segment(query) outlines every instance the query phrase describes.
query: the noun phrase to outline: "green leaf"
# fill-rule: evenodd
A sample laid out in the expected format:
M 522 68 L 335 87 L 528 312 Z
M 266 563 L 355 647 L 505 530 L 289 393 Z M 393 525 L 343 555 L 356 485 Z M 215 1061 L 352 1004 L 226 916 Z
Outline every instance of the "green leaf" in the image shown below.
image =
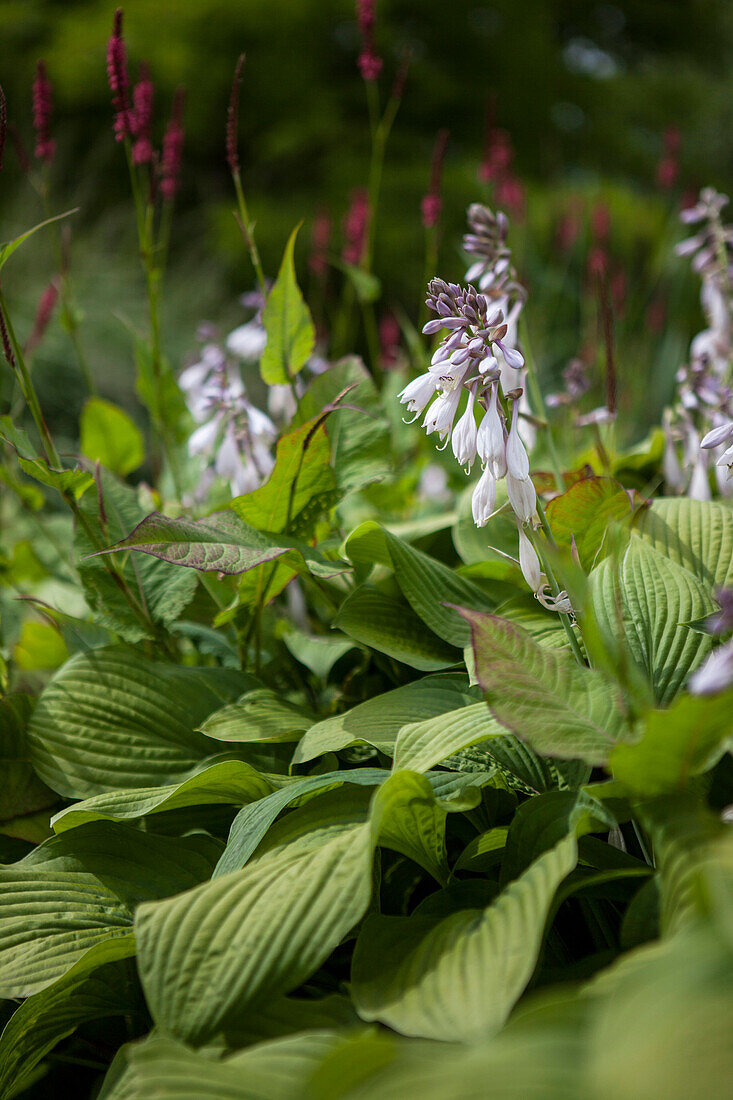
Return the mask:
M 367 1021 L 377 1020 L 406 1035 L 434 1040 L 472 1042 L 490 1036 L 501 1028 L 531 976 L 536 963 L 550 906 L 559 884 L 576 865 L 577 847 L 574 836 L 566 836 L 505 890 L 494 903 L 482 910 L 464 910 L 437 922 L 429 917 L 369 917 L 356 943 L 352 969 L 352 996 L 359 1015 Z
M 262 318 L 267 335 L 267 342 L 260 361 L 260 370 L 263 381 L 269 385 L 289 383 L 303 367 L 311 354 L 315 343 L 315 331 L 310 313 L 297 284 L 293 258 L 294 247 L 299 225 L 293 231 L 287 243 L 277 278 L 270 292 L 265 305 Z
M 324 408 L 333 404 L 338 396 L 348 390 L 344 407 L 337 408 L 329 417 L 327 428 L 332 445 L 332 464 L 338 487 L 342 494 L 359 489 L 372 482 L 384 479 L 392 474 L 390 434 L 380 395 L 371 376 L 361 360 L 355 357 L 349 357 L 334 364 L 326 371 L 314 378 L 300 401 L 294 424 L 299 425 L 319 415 Z
M 45 458 L 40 457 L 31 443 L 27 433 L 22 429 L 16 428 L 9 416 L 2 416 L 0 420 L 0 437 L 16 451 L 20 468 L 30 477 L 62 493 L 70 493 L 79 500 L 89 487 L 95 483 L 92 474 L 77 467 L 73 469 L 62 469 L 51 467 Z
M 0 699 L 0 757 L 2 761 L 3 779 L 0 789 L 0 831 L 18 837 L 23 837 L 30 818 L 42 811 L 49 811 L 58 801 L 57 797 L 39 778 L 34 772 L 26 739 L 26 728 L 32 709 L 30 697 L 19 693 L 11 693 Z
M 355 265 L 344 263 L 336 263 L 335 265 L 344 271 L 356 292 L 357 298 L 360 303 L 373 303 L 380 298 L 382 291 L 380 280 L 372 274 Z
M 92 536 L 80 524 L 75 531 L 74 551 L 81 560 L 78 567 L 87 601 L 98 623 L 114 631 L 126 641 L 135 642 L 155 635 L 155 623 L 166 627 L 176 621 L 182 611 L 193 599 L 198 583 L 195 573 L 176 569 L 169 563 L 152 559 L 129 557 L 119 565 L 129 591 L 142 607 L 147 609 L 153 625 L 148 625 L 132 609 L 109 572 L 106 563 L 95 555 L 99 547 L 120 539 L 143 519 L 144 513 L 133 489 L 120 483 L 110 472 L 101 469 L 100 484 L 105 516 L 100 516 L 97 494 L 87 494 L 80 506 Z
M 137 369 L 135 388 L 140 401 L 150 414 L 153 423 L 160 432 L 165 425 L 166 431 L 171 432 L 174 442 L 180 445 L 185 442 L 190 431 L 191 419 L 176 377 L 167 359 L 159 354 L 154 360 L 150 343 L 141 339 L 133 332 L 135 364 Z
M 16 1096 L 32 1083 L 34 1068 L 57 1044 L 70 1035 L 82 1024 L 92 1020 L 119 1015 L 145 1017 L 145 1012 L 132 963 L 126 961 L 135 951 L 134 936 L 130 933 L 94 945 L 58 980 L 28 998 L 14 1013 L 0 1036 L 0 1097 Z
M 417 722 L 405 725 L 400 729 L 394 748 L 394 768 L 408 768 L 418 772 L 425 772 L 458 751 L 491 738 L 509 738 L 506 729 L 493 716 L 483 701 Z
M 93 462 L 98 461 L 113 473 L 123 477 L 134 470 L 143 462 L 145 455 L 143 435 L 130 417 L 122 409 L 96 396 L 88 399 L 82 411 L 80 424 L 82 453 Z
M 252 492 L 234 499 L 231 505 L 234 512 L 246 523 L 260 530 L 276 533 L 287 531 L 297 532 L 303 536 L 309 535 L 322 512 L 336 500 L 336 481 L 330 464 L 331 446 L 322 415 L 280 438 L 277 445 L 275 466 L 267 482 Z
M 353 642 L 344 635 L 340 635 L 336 632 L 324 635 L 311 635 L 297 629 L 289 624 L 281 639 L 294 658 L 321 680 L 325 681 L 334 665 L 347 653 L 358 648 Z
M 236 759 L 214 763 L 182 782 L 127 790 L 114 790 L 77 802 L 56 814 L 51 823 L 56 833 L 61 833 L 89 822 L 99 820 L 134 821 L 157 813 L 203 805 L 230 805 L 239 806 L 265 798 L 275 789 L 271 778 L 263 775 L 248 763 Z
M 367 743 L 388 756 L 394 755 L 396 741 L 402 728 L 451 711 L 458 707 L 477 702 L 479 695 L 477 689 L 470 689 L 465 675 L 446 673 L 426 677 L 388 692 L 371 698 L 342 714 L 332 716 L 313 725 L 302 738 L 294 753 L 293 764 L 301 764 L 327 752 Z
M 694 670 L 700 665 L 711 649 L 711 639 L 691 629 L 687 624 L 711 612 L 715 606 L 708 590 L 697 577 L 642 538 L 633 536 L 618 563 L 611 558 L 605 559 L 591 575 L 591 597 L 596 619 L 607 638 L 614 639 L 618 632 L 618 619 L 620 611 L 623 635 L 633 658 L 652 687 L 657 702 L 663 705 L 671 702 Z
M 565 492 L 553 498 L 547 505 L 547 516 L 557 545 L 569 550 L 574 537 L 581 564 L 586 571 L 590 570 L 596 562 L 601 551 L 610 523 L 629 525 L 632 519 L 632 509 L 628 494 L 620 483 L 611 478 L 589 477 L 576 482 Z
M 10 241 L 0 244 L 0 271 L 15 250 L 19 247 L 29 238 L 42 228 L 68 217 L 77 212 L 78 208 L 74 208 L 61 214 L 49 218 L 39 223 L 16 238 Z
M 527 800 L 520 805 L 510 824 L 507 838 L 506 853 L 501 872 L 502 884 L 511 881 L 521 874 L 537 859 L 559 843 L 569 834 L 580 837 L 588 833 L 597 831 L 606 832 L 616 826 L 616 820 L 607 808 L 588 791 L 550 791 Z
M 27 619 L 23 624 L 20 637 L 13 650 L 13 659 L 19 668 L 25 670 L 54 669 L 59 667 L 69 656 L 65 642 L 59 630 L 53 625 L 47 622 L 38 622 Z
M 201 732 L 215 740 L 234 742 L 287 742 L 298 741 L 301 734 L 314 724 L 314 719 L 270 689 L 266 688 L 257 688 L 248 692 L 238 701 L 212 713 L 201 727 Z
M 460 496 L 457 510 L 458 514 L 452 532 L 453 542 L 460 557 L 467 564 L 477 564 L 493 560 L 504 561 L 498 551 L 508 554 L 513 558 L 517 558 L 517 531 L 515 518 L 510 509 L 506 509 L 493 516 L 489 524 L 483 528 L 477 528 L 473 519 L 471 501 L 474 486 L 470 485 Z M 500 482 L 497 488 L 497 509 L 507 502 L 504 482 Z M 517 569 L 517 578 L 519 584 L 522 576 Z
M 205 572 L 216 572 L 234 575 L 244 573 L 262 564 L 289 554 L 287 561 L 298 569 L 303 569 L 303 561 L 310 571 L 323 578 L 344 573 L 346 567 L 341 563 L 327 561 L 315 548 L 278 534 L 275 540 L 247 525 L 232 512 L 215 513 L 203 520 L 170 517 L 154 512 L 141 521 L 128 536 L 98 554 L 116 553 L 131 549 L 166 562 Z
M 470 642 L 470 630 L 456 610 L 446 604 L 458 604 L 478 610 L 493 610 L 496 602 L 488 598 L 483 590 L 468 580 L 458 576 L 455 571 L 382 528 L 373 521 L 368 521 L 353 531 L 345 543 L 345 554 L 354 562 L 385 562 L 392 566 L 399 587 L 413 610 L 436 635 L 448 643 L 463 648 Z
M 30 757 L 37 774 L 51 787 L 65 796 L 82 798 L 105 792 L 182 780 L 211 753 L 211 741 L 195 730 L 209 714 L 240 694 L 241 678 L 233 671 L 182 667 L 151 661 L 134 651 L 111 646 L 82 653 L 71 659 L 52 679 L 39 698 L 27 732 Z
M 167 1031 L 190 1041 L 201 1042 L 213 1034 L 236 1005 L 238 1013 L 296 988 L 326 960 L 341 940 L 366 911 L 371 894 L 373 841 L 371 824 L 367 823 L 325 826 L 305 843 L 297 839 L 255 858 L 243 870 L 218 877 L 203 886 L 163 902 L 142 905 L 137 909 L 135 926 L 139 971 L 148 1004 L 157 1024 Z
M 465 611 L 464 615 L 471 626 L 477 676 L 496 719 L 519 737 L 526 739 L 538 752 L 566 759 L 580 759 L 592 766 L 604 764 L 615 742 L 624 733 L 625 721 L 619 691 L 602 673 L 579 667 L 571 653 L 538 645 L 525 630 L 494 616 Z
M 653 796 L 687 786 L 691 778 L 712 768 L 733 739 L 733 690 L 714 697 L 682 696 L 669 710 L 653 710 L 646 717 L 643 735 L 637 744 L 618 744 L 610 754 L 609 765 L 616 777 L 636 795 Z
M 256 1045 L 223 1059 L 210 1050 L 196 1051 L 166 1036 L 153 1033 L 142 1041 L 124 1047 L 123 1073 L 116 1082 L 108 1074 L 109 1088 L 100 1093 L 100 1100 L 177 1100 L 291 1100 L 311 1070 L 340 1041 L 334 1032 L 316 1031 L 277 1039 Z
M 691 572 L 709 589 L 730 586 L 733 582 L 733 509 L 725 502 L 702 502 L 685 498 L 655 499 L 650 507 L 639 513 L 635 527 L 642 538 L 667 557 Z
M 411 609 L 408 604 L 390 597 L 370 587 L 360 586 L 346 598 L 333 621 L 333 625 L 358 642 L 422 671 L 433 671 L 458 664 L 461 660 L 460 650 L 450 646 L 433 633 Z
M 188 838 L 157 837 L 122 825 L 98 822 L 64 835 L 50 838 L 16 864 L 0 868 L 0 926 L 4 932 L 0 941 L 0 995 L 4 997 L 26 997 L 44 988 L 68 971 L 90 948 L 106 939 L 130 936 L 135 906 L 140 902 L 186 889 L 209 877 L 220 846 L 214 839 L 201 835 Z

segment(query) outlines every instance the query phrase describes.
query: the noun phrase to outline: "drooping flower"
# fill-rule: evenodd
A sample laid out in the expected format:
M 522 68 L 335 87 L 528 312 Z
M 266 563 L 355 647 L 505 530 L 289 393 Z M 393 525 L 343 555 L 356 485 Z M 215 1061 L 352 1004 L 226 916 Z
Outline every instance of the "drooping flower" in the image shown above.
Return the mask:
M 718 648 L 711 653 L 701 667 L 694 672 L 688 683 L 689 690 L 692 694 L 705 696 L 717 694 L 733 685 L 733 639 Z

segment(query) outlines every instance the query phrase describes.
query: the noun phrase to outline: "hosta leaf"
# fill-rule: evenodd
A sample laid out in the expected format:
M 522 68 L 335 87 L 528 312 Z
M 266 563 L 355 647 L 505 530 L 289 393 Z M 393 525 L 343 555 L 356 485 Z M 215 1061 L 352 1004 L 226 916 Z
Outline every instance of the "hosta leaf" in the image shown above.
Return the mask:
M 379 393 L 369 372 L 362 361 L 355 357 L 349 357 L 334 364 L 326 371 L 314 378 L 300 401 L 294 422 L 298 425 L 316 416 L 347 389 L 346 407 L 337 408 L 329 417 L 327 428 L 332 445 L 332 464 L 339 490 L 345 493 L 386 477 L 391 473 L 389 425 L 385 417 Z
M 358 648 L 349 638 L 336 632 L 325 635 L 310 635 L 289 625 L 282 639 L 292 656 L 322 680 L 326 680 L 335 663 L 347 653 Z
M 509 786 L 531 793 L 554 789 L 560 786 L 577 786 L 587 780 L 587 767 L 574 761 L 564 761 L 541 757 L 527 744 L 510 733 L 502 737 L 495 737 L 458 751 L 444 760 L 444 766 L 467 770 L 486 770 L 492 767 L 498 768 Z M 581 778 L 577 775 L 582 766 Z
M 213 879 L 203 886 L 165 902 L 142 905 L 137 910 L 135 926 L 139 972 L 149 1007 L 158 1025 L 179 1037 L 198 1042 L 212 1035 L 235 1005 L 240 1011 L 294 989 L 319 967 L 366 910 L 370 898 L 373 839 L 369 822 L 321 829 L 318 844 L 289 843 L 260 857 L 240 871 Z
M 364 560 L 365 551 L 372 560 L 388 561 L 394 571 L 398 585 L 413 610 L 432 631 L 446 642 L 463 648 L 470 642 L 470 629 L 453 607 L 445 606 L 446 602 L 480 610 L 492 610 L 497 602 L 488 598 L 484 591 L 467 579 L 459 577 L 452 569 L 392 534 L 372 521 L 367 521 L 354 531 L 345 544 L 345 553 L 355 561 Z
M 308 308 L 297 284 L 293 255 L 299 225 L 293 231 L 287 243 L 277 278 L 267 298 L 262 319 L 267 335 L 267 342 L 260 361 L 260 370 L 263 381 L 269 385 L 278 384 L 288 384 L 302 368 L 313 351 L 315 340 L 315 331 Z
M 187 1100 L 293 1100 L 310 1071 L 339 1041 L 338 1035 L 328 1031 L 315 1031 L 258 1044 L 221 1060 L 211 1053 L 193 1050 L 163 1035 L 152 1034 L 143 1041 L 123 1047 L 122 1075 L 100 1094 L 100 1100 Z
M 300 535 L 309 535 L 324 508 L 335 501 L 336 482 L 330 463 L 331 445 L 322 415 L 281 437 L 278 441 L 274 468 L 268 480 L 256 490 L 232 500 L 231 508 L 244 521 L 256 529 L 275 533 L 297 530 Z
M 684 498 L 656 499 L 650 507 L 639 514 L 635 526 L 642 538 L 663 554 L 692 573 L 709 589 L 728 586 L 733 583 L 733 509 L 723 501 L 703 502 Z
M 611 478 L 589 477 L 576 482 L 566 491 L 550 501 L 547 507 L 547 516 L 552 528 L 553 536 L 559 546 L 569 549 L 574 538 L 581 564 L 587 572 L 595 563 L 603 544 L 608 526 L 611 522 L 630 524 L 632 517 L 632 507 L 628 495 L 620 483 Z
M 98 461 L 113 473 L 123 477 L 138 467 L 145 458 L 144 442 L 140 430 L 124 410 L 107 401 L 93 396 L 86 403 L 82 411 L 80 424 L 81 442 L 81 452 L 92 462 Z
M 250 691 L 235 703 L 229 704 L 209 716 L 200 728 L 205 735 L 218 741 L 239 742 L 295 742 L 315 722 L 303 710 L 267 688 L 257 688 Z
M 693 776 L 710 769 L 720 757 L 733 737 L 733 690 L 713 697 L 683 696 L 668 709 L 651 711 L 646 717 L 643 735 L 638 743 L 617 745 L 610 755 L 609 764 L 616 778 L 637 795 L 652 796 L 685 787 Z
M 202 805 L 242 805 L 264 798 L 274 790 L 271 780 L 244 761 L 228 760 L 215 763 L 180 783 L 128 790 L 110 791 L 73 804 L 56 815 L 51 822 L 56 834 L 96 820 L 133 821 L 156 813 Z
M 580 759 L 591 765 L 603 764 L 616 741 L 624 731 L 625 721 L 617 688 L 599 672 L 579 667 L 571 653 L 537 645 L 526 631 L 494 616 L 464 611 L 464 615 L 471 626 L 477 676 L 496 719 L 518 736 L 527 740 L 537 751 L 566 759 Z
M 485 703 L 476 703 L 424 720 L 406 725 L 400 729 L 394 748 L 394 768 L 408 768 L 418 772 L 426 771 L 458 751 L 491 738 L 508 738 L 506 729 L 492 715 Z
M 108 571 L 108 564 L 95 555 L 99 548 L 124 537 L 144 516 L 135 491 L 117 481 L 111 473 L 102 468 L 99 477 L 105 516 L 100 516 L 98 494 L 88 493 L 81 502 L 80 507 L 84 515 L 84 524 L 77 526 L 74 542 L 84 593 L 98 623 L 113 630 L 128 642 L 135 642 L 155 635 L 155 626 L 141 619 L 132 609 Z M 129 591 L 141 607 L 146 609 L 153 622 L 170 626 L 194 597 L 198 585 L 195 572 L 175 569 L 171 564 L 151 558 L 130 555 L 120 566 Z
M 406 603 L 389 597 L 373 588 L 362 586 L 352 592 L 342 604 L 332 624 L 355 640 L 421 671 L 432 671 L 457 664 L 461 659 L 460 651 L 449 645 L 431 631 Z
M 461 911 L 437 922 L 425 917 L 372 917 L 366 923 L 356 944 L 352 972 L 352 994 L 358 1013 L 366 1020 L 377 1020 L 407 1035 L 438 1040 L 472 1042 L 489 1036 L 500 1029 L 529 980 L 535 966 L 550 905 L 559 884 L 576 864 L 577 848 L 574 836 L 567 836 L 543 855 L 486 909 Z
M 26 728 L 32 709 L 32 703 L 29 696 L 19 693 L 10 693 L 0 700 L 0 757 L 2 761 L 3 775 L 0 787 L 0 831 L 5 832 L 10 828 L 13 835 L 23 836 L 23 824 L 21 819 L 52 807 L 58 802 L 57 796 L 37 776 L 32 766 L 26 739 Z
M 74 1032 L 79 1025 L 88 1021 L 123 1014 L 130 1019 L 137 1014 L 144 1019 L 145 1011 L 132 962 L 125 961 L 135 952 L 134 935 L 129 934 L 100 942 L 91 948 L 58 980 L 27 999 L 16 1010 L 0 1035 L 0 1097 L 15 1096 L 32 1083 L 34 1068 L 59 1042 Z
M 691 629 L 688 624 L 707 615 L 715 607 L 709 591 L 697 577 L 642 538 L 632 537 L 618 564 L 607 557 L 591 575 L 592 602 L 596 617 L 603 631 L 612 639 L 618 632 L 618 610 L 620 605 L 623 633 L 633 658 L 643 671 L 653 689 L 656 700 L 663 705 L 671 702 L 691 673 L 704 659 L 711 649 L 710 638 Z
M 426 677 L 367 700 L 346 712 L 323 720 L 310 727 L 295 750 L 292 763 L 303 763 L 329 751 L 335 751 L 361 743 L 369 744 L 391 757 L 394 753 L 396 740 L 400 730 L 404 727 L 476 702 L 480 698 L 478 690 L 469 688 L 465 675 L 446 673 Z
M 183 667 L 151 661 L 133 650 L 109 646 L 75 656 L 55 675 L 39 698 L 28 728 L 28 744 L 32 763 L 38 775 L 56 791 L 70 797 L 83 798 L 105 792 L 183 780 L 194 767 L 211 754 L 212 742 L 196 730 L 210 713 L 238 695 L 242 680 L 234 671 Z
M 100 822 L 48 840 L 18 862 L 0 869 L 0 995 L 6 997 L 28 996 L 50 984 L 71 968 L 91 948 L 105 939 L 130 936 L 134 908 L 139 902 L 183 890 L 209 877 L 220 846 L 213 839 L 202 835 L 186 838 L 157 837 L 120 825 Z
M 538 858 L 569 834 L 579 837 L 594 831 L 608 831 L 616 826 L 616 820 L 606 807 L 589 793 L 582 791 L 550 791 L 525 801 L 519 807 L 512 820 L 507 837 L 506 854 L 502 867 L 501 882 L 508 882 L 520 875 Z

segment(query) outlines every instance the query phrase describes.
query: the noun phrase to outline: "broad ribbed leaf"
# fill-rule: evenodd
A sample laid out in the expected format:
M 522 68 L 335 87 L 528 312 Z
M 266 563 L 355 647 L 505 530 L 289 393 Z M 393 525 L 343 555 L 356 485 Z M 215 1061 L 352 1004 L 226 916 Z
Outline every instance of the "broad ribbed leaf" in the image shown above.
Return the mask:
M 361 586 L 349 595 L 341 606 L 332 624 L 357 641 L 421 671 L 432 671 L 458 664 L 461 659 L 460 651 L 449 645 L 432 632 L 405 602 L 391 598 L 373 588 Z
M 151 661 L 133 650 L 110 646 L 79 654 L 64 665 L 41 694 L 28 728 L 28 742 L 32 763 L 42 779 L 58 792 L 69 797 L 83 798 L 101 793 L 179 781 L 212 752 L 212 742 L 196 730 L 208 715 L 239 694 L 240 677 L 233 671 L 177 666 Z
M 436 635 L 448 643 L 462 648 L 469 643 L 471 632 L 454 607 L 446 607 L 445 603 L 456 604 L 478 610 L 492 610 L 496 605 L 496 600 L 491 600 L 482 589 L 468 580 L 457 575 L 455 571 L 382 528 L 373 521 L 367 521 L 355 530 L 346 541 L 345 552 L 353 562 L 387 561 L 391 566 L 402 593 L 415 613 Z
M 518 736 L 527 740 L 537 751 L 567 759 L 580 759 L 591 765 L 603 764 L 616 741 L 623 732 L 625 723 L 618 689 L 600 673 L 579 667 L 571 653 L 538 645 L 526 631 L 497 617 L 464 611 L 464 615 L 471 626 L 477 676 L 487 695 L 488 704 L 497 720 Z
M 583 791 L 550 791 L 522 802 L 510 823 L 507 839 L 506 854 L 502 866 L 501 881 L 505 883 L 513 880 L 526 870 L 537 859 L 571 833 L 577 837 L 596 831 L 606 832 L 616 826 L 616 820 L 604 805 L 590 794 Z
M 418 772 L 423 772 L 460 750 L 491 738 L 507 737 L 507 731 L 492 715 L 484 702 L 472 704 L 428 719 L 406 725 L 400 729 L 394 748 L 394 768 L 408 768 Z
M 266 797 L 274 790 L 272 779 L 263 775 L 245 761 L 229 760 L 213 764 L 180 783 L 107 792 L 73 804 L 56 815 L 51 823 L 57 834 L 96 820 L 133 821 L 149 815 L 201 805 L 242 805 Z
M 619 563 L 606 558 L 591 575 L 591 589 L 594 612 L 603 631 L 612 639 L 618 634 L 619 605 L 622 619 L 623 633 L 633 658 L 646 675 L 657 701 L 663 705 L 671 702 L 694 670 L 711 650 L 711 638 L 691 629 L 688 624 L 709 614 L 715 607 L 709 588 L 692 573 L 642 538 L 633 536 Z
M 44 988 L 71 968 L 92 947 L 105 939 L 130 936 L 134 908 L 139 902 L 176 893 L 209 877 L 221 845 L 204 835 L 187 838 L 171 838 L 149 835 L 121 825 L 99 822 L 48 840 L 18 862 L 0 869 L 0 997 L 25 997 Z
M 26 999 L 16 1010 L 0 1035 L 0 1097 L 15 1096 L 32 1083 L 35 1067 L 58 1043 L 74 1032 L 79 1025 L 91 1020 L 124 1014 L 129 1019 L 138 1015 L 144 1019 L 145 1013 L 133 963 L 126 960 L 135 952 L 134 935 L 130 934 L 103 941 L 90 948 L 60 979 Z
M 263 381 L 269 385 L 290 383 L 305 364 L 312 352 L 315 340 L 315 332 L 310 313 L 297 284 L 293 257 L 295 242 L 299 226 L 295 227 L 287 243 L 277 278 L 267 298 L 262 319 L 267 335 L 267 342 L 260 361 L 260 370 Z
M 221 1060 L 213 1053 L 195 1051 L 163 1035 L 153 1034 L 142 1041 L 123 1048 L 123 1074 L 100 1094 L 100 1100 L 177 1100 L 293 1100 L 310 1071 L 339 1043 L 338 1035 L 328 1031 L 316 1031 L 261 1043 Z
M 250 691 L 235 703 L 230 704 L 211 714 L 201 727 L 201 731 L 207 736 L 219 741 L 238 742 L 295 742 L 312 725 L 314 720 L 297 707 L 268 688 L 258 688 Z
M 574 836 L 567 836 L 539 859 L 486 909 L 461 911 L 437 922 L 425 917 L 376 917 L 368 919 L 356 943 L 352 971 L 352 994 L 358 1013 L 366 1020 L 378 1020 L 403 1034 L 437 1040 L 472 1042 L 492 1035 L 502 1026 L 534 970 L 550 905 L 560 883 L 574 868 L 578 852 Z
M 296 988 L 324 962 L 340 941 L 365 912 L 371 895 L 373 838 L 370 823 L 321 828 L 317 839 L 307 844 L 297 840 L 263 855 L 238 872 L 223 876 L 168 901 L 139 906 L 135 923 L 139 972 L 148 1003 L 156 1023 L 170 1033 L 197 1042 L 210 1037 L 235 1005 L 241 1011 Z
M 292 763 L 303 763 L 329 751 L 335 751 L 358 744 L 369 744 L 389 756 L 393 755 L 398 734 L 403 727 L 452 711 L 457 707 L 477 702 L 480 696 L 477 690 L 469 688 L 466 675 L 447 673 L 427 677 L 367 700 L 346 712 L 323 720 L 310 727 L 295 750 Z
M 733 584 L 733 510 L 727 502 L 704 502 L 683 498 L 653 500 L 651 507 L 640 513 L 635 526 L 642 538 L 663 554 L 686 569 L 699 579 L 708 590 Z

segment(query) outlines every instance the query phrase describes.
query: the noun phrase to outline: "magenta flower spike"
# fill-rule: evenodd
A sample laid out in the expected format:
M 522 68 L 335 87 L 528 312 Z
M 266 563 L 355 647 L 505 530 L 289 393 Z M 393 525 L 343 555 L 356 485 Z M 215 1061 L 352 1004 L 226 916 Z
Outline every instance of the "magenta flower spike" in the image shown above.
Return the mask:
M 53 92 L 51 83 L 48 77 L 44 60 L 38 60 L 33 85 L 33 123 L 36 137 L 35 156 L 45 164 L 52 164 L 55 155 L 56 143 L 51 137 L 51 119 L 53 108 Z
M 126 49 L 122 31 L 123 13 L 119 7 L 115 12 L 113 30 L 107 46 L 107 70 L 109 87 L 112 93 L 112 103 L 115 114 L 114 129 L 116 140 L 121 141 L 132 136 L 129 96 L 129 78 L 127 68 Z

